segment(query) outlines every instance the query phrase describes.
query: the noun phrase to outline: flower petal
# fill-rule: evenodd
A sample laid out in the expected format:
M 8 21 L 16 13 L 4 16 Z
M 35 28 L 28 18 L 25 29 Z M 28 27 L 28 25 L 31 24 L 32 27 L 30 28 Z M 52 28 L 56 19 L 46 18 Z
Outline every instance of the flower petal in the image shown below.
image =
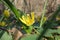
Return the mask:
M 34 20 L 34 12 L 32 12 L 31 15 L 32 20 Z
M 22 20 L 20 21 L 26 24 L 26 22 L 21 18 L 18 19 Z

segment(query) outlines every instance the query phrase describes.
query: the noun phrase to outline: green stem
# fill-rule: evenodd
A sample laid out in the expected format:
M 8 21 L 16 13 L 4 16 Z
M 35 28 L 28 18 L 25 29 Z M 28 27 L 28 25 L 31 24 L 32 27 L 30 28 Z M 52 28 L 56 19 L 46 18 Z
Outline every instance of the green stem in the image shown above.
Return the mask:
M 33 28 L 36 33 L 39 34 L 41 34 L 34 28 Z
M 43 19 L 45 14 L 47 3 L 48 0 L 46 0 L 44 7 L 42 14 L 42 17 L 40 23 L 40 28 L 41 28 L 43 23 Z

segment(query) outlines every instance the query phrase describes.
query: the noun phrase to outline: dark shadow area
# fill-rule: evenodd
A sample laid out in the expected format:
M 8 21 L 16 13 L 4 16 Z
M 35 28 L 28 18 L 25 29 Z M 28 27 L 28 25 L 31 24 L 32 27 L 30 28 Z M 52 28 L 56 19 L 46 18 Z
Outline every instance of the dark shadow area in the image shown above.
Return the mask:
M 59 4 L 58 8 L 51 17 L 51 19 L 47 21 L 46 22 L 44 25 L 43 31 L 42 31 L 37 39 L 38 40 L 42 40 L 42 39 L 44 35 L 48 30 L 48 29 L 52 27 L 52 24 L 56 17 L 56 15 L 58 15 L 60 11 L 60 6 Z

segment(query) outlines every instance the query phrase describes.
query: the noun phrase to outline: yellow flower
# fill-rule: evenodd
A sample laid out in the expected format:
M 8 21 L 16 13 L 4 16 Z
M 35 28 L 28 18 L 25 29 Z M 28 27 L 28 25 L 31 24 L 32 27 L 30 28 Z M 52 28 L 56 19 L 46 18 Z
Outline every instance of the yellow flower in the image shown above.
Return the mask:
M 1 23 L 0 21 L 0 26 L 5 26 L 6 24 L 6 22 L 2 21 Z
M 10 12 L 8 10 L 4 10 L 4 16 L 6 17 L 10 17 Z
M 32 12 L 31 15 L 31 17 L 28 13 L 25 17 L 23 14 L 22 18 L 19 18 L 22 22 L 28 26 L 30 26 L 35 22 L 34 17 L 34 12 Z

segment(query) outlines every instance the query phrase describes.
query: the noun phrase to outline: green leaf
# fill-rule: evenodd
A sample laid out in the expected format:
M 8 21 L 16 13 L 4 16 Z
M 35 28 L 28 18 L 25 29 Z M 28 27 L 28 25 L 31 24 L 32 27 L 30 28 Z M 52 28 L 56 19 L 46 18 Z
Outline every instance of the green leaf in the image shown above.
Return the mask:
M 0 30 L 0 39 L 1 37 L 4 33 L 4 31 Z
M 60 34 L 60 29 L 53 29 L 55 30 L 51 29 L 48 29 L 48 30 L 45 34 L 44 36 L 48 37 L 52 37 L 53 36 L 53 32 L 54 33 Z
M 2 36 L 0 40 L 12 40 L 12 36 L 10 34 L 9 36 L 7 32 L 5 32 Z
M 27 36 L 21 38 L 21 40 L 36 40 L 38 36 L 39 35 L 33 34 L 29 35 L 25 35 Z
M 60 40 L 60 36 L 55 36 L 55 40 Z
M 48 29 L 44 36 L 48 37 L 52 37 L 52 32 L 55 32 L 53 30 L 49 29 Z
M 60 34 L 60 28 L 58 28 L 57 31 L 58 34 Z

